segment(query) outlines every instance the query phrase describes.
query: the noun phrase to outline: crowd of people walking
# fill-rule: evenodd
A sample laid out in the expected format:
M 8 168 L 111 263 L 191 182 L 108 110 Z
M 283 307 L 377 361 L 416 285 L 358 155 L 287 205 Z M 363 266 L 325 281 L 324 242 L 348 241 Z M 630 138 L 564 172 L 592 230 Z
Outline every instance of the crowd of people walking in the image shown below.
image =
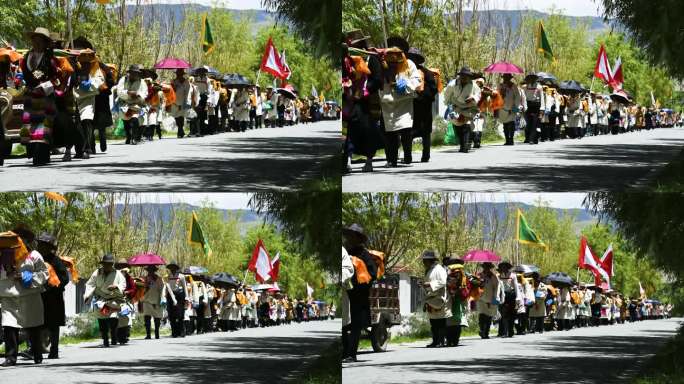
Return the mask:
M 128 344 L 131 336 L 131 328 L 136 317 L 143 317 L 146 339 L 159 339 L 161 326 L 168 322 L 173 338 L 212 332 L 236 331 L 247 328 L 275 326 L 335 318 L 335 308 L 313 298 L 295 299 L 277 289 L 256 289 L 239 282 L 231 285 L 221 284 L 202 274 L 182 269 L 175 260 L 165 265 L 168 277 L 161 276 L 157 265 L 146 265 L 144 274 L 135 274 L 126 259 L 115 260 L 111 254 L 105 254 L 100 261 L 100 265 L 87 280 L 82 300 L 95 315 L 103 347 Z M 72 259 L 57 256 L 58 246 L 55 236 L 45 233 L 37 236 L 24 225 L 0 234 L 0 320 L 2 325 L 5 356 L 2 366 L 16 366 L 18 355 L 25 355 L 39 365 L 43 359 L 43 346 L 49 344 L 49 359 L 59 359 L 60 327 L 66 325 L 64 289 L 77 273 Z M 24 338 L 28 342 L 29 350 L 19 353 L 19 346 Z M 49 340 L 43 340 L 47 330 Z
M 684 125 L 681 115 L 669 109 L 657 107 L 657 103 L 647 106 L 638 104 L 624 91 L 605 94 L 586 89 L 574 81 L 559 83 L 552 74 L 529 72 L 517 82 L 513 73 L 504 73 L 499 84 L 486 80 L 482 73 L 463 66 L 449 82 L 438 68 L 426 68 L 426 60 L 419 48 L 411 47 L 406 39 L 396 36 L 388 37 L 384 48 L 373 48 L 369 37 L 357 30 L 346 33 L 344 44 L 346 50 L 343 63 L 343 123 L 346 128 L 343 172 L 350 172 L 352 155 L 366 157 L 362 172 L 372 172 L 376 151 L 384 148 L 388 167 L 397 167 L 400 160 L 398 150 L 402 146 L 404 164 L 411 164 L 414 139 L 420 137 L 422 146 L 421 162 L 429 162 L 436 98 L 440 96 L 446 105 L 445 120 L 454 132 L 460 147 L 458 151 L 466 153 L 481 146 L 484 129 L 489 126 L 505 139 L 504 145 L 515 145 L 515 132 L 521 132 L 524 137 L 523 143 L 534 144 L 563 139 L 581 139 L 587 136 L 618 134 Z
M 96 138 L 99 142 L 100 153 L 107 150 L 107 129 L 113 126 L 115 135 L 125 136 L 125 143 L 134 145 L 157 137 L 161 140 L 164 125 L 173 130 L 173 117 L 178 138 L 207 135 L 225 132 L 244 132 L 249 129 L 272 128 L 337 118 L 339 110 L 336 103 L 327 101 L 316 95 L 302 96 L 291 85 L 283 89 L 269 86 L 264 89 L 241 76 L 227 77 L 207 66 L 196 67 L 188 73 L 185 68 L 177 68 L 173 78 L 160 78 L 160 71 L 135 64 L 131 65 L 124 71 L 115 65 L 102 62 L 91 42 L 84 37 L 75 38 L 70 49 L 65 49 L 65 39 L 43 27 L 26 34 L 31 47 L 23 56 L 12 47 L 0 47 L 0 166 L 12 150 L 12 144 L 19 143 L 27 145 L 27 154 L 36 166 L 50 162 L 50 155 L 59 152 L 58 147 L 65 147 L 62 161 L 72 160 L 72 147 L 76 158 L 87 158 L 96 153 Z

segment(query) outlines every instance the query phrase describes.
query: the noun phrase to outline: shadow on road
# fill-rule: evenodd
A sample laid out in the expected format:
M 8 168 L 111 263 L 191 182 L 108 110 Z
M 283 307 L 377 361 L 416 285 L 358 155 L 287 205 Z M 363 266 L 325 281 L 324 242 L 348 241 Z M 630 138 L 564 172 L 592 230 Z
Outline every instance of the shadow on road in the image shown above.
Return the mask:
M 630 336 L 625 338 L 613 336 L 563 336 L 532 342 L 534 349 L 544 350 L 541 354 L 525 357 L 523 353 L 513 356 L 518 350 L 507 353 L 505 343 L 494 346 L 503 355 L 487 359 L 479 358 L 471 359 L 467 357 L 467 349 L 455 348 L 443 349 L 444 355 L 432 361 L 386 363 L 376 364 L 359 364 L 359 366 L 381 366 L 385 369 L 393 370 L 395 366 L 403 371 L 411 371 L 442 374 L 447 381 L 450 376 L 457 373 L 475 375 L 481 379 L 467 380 L 471 383 L 513 382 L 540 383 L 625 383 L 625 378 L 634 375 L 638 366 L 646 360 L 646 355 L 656 352 L 674 333 L 663 331 L 653 336 Z M 463 360 L 449 360 L 445 358 L 450 355 L 457 356 Z M 424 384 L 432 381 L 419 381 Z
M 518 162 L 509 165 L 466 169 L 453 168 L 423 169 L 416 167 L 401 170 L 401 175 L 415 175 L 426 178 L 444 181 L 444 189 L 453 189 L 453 185 L 447 182 L 459 183 L 463 181 L 514 184 L 519 184 L 521 188 L 559 192 L 596 190 L 616 190 L 632 185 L 635 181 L 648 175 L 654 166 L 671 161 L 681 150 L 684 140 L 670 139 L 659 145 L 633 145 L 623 144 L 577 146 L 545 151 L 549 158 L 548 164 L 541 165 Z M 571 164 L 565 165 L 554 163 L 556 161 L 590 161 L 590 164 Z M 458 154 L 454 154 L 454 161 L 457 161 Z
M 256 191 L 277 188 L 293 188 L 299 181 L 320 178 L 322 164 L 333 156 L 339 148 L 337 140 L 323 137 L 293 138 L 291 137 L 271 138 L 250 138 L 226 141 L 222 143 L 201 144 L 188 141 L 180 146 L 202 146 L 202 151 L 226 153 L 226 157 L 188 157 L 179 152 L 177 159 L 144 161 L 134 158 L 127 158 L 125 162 L 105 164 L 90 163 L 86 161 L 70 164 L 68 168 L 77 169 L 82 172 L 89 172 L 113 176 L 111 182 L 106 185 L 92 185 L 87 188 L 94 190 L 125 190 L 134 187 L 144 190 L 169 189 L 176 191 L 198 190 L 207 191 L 220 191 L 245 190 Z M 117 182 L 127 176 L 143 177 L 147 176 L 156 177 L 161 176 L 168 177 L 169 183 L 148 183 L 140 186 Z M 243 157 L 228 157 L 233 154 L 245 155 Z
M 277 383 L 292 379 L 305 371 L 305 364 L 317 358 L 317 354 L 327 346 L 336 337 L 341 335 L 337 332 L 319 332 L 319 335 L 308 337 L 271 337 L 267 338 L 243 337 L 218 337 L 210 342 L 193 343 L 192 338 L 183 340 L 188 343 L 187 353 L 181 356 L 167 356 L 151 359 L 144 356 L 131 356 L 129 360 L 112 362 L 106 360 L 67 364 L 51 363 L 49 368 L 64 367 L 80 374 L 103 376 L 111 376 L 111 383 L 116 383 L 118 374 L 134 375 L 149 383 L 162 382 L 191 383 Z

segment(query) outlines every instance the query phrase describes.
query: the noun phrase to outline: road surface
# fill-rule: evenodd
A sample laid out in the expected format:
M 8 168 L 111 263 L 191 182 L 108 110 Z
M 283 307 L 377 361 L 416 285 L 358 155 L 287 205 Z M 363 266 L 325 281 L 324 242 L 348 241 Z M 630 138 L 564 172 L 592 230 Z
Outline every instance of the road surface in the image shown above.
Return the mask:
M 343 177 L 343 191 L 348 192 L 418 191 L 472 191 L 505 192 L 535 191 L 540 192 L 579 192 L 620 189 L 629 186 L 640 186 L 646 183 L 684 148 L 684 128 L 661 128 L 656 130 L 614 135 L 588 137 L 578 140 L 560 140 L 533 145 L 521 143 L 511 147 L 498 144 L 486 145 L 467 154 L 459 153 L 457 146 L 432 152 L 430 163 L 414 162 L 421 157 L 419 153 L 413 153 L 414 163 L 386 169 L 384 160 L 374 162 L 375 173 L 361 173 L 362 163 L 354 164 L 352 173 Z
M 673 335 L 684 319 L 652 320 L 629 324 L 577 329 L 519 336 L 512 338 L 482 340 L 476 337 L 462 340 L 460 347 L 430 349 L 424 348 L 428 341 L 390 347 L 390 351 L 383 353 L 367 353 L 358 355 L 359 363 L 343 364 L 342 374 L 343 384 L 363 383 L 410 383 L 414 384 L 439 383 L 501 383 L 598 384 L 627 383 L 638 371 L 639 367 Z
M 301 181 L 320 177 L 321 164 L 333 156 L 340 147 L 340 121 L 322 121 L 316 123 L 280 128 L 264 128 L 243 133 L 225 133 L 197 138 L 165 138 L 134 146 L 121 143 L 109 145 L 107 153 L 94 155 L 88 160 L 75 159 L 68 163 L 61 163 L 61 155 L 53 155 L 51 164 L 43 167 L 33 167 L 27 158 L 6 159 L 4 167 L 0 167 L 0 190 L 27 191 L 39 190 L 74 191 L 199 191 L 203 192 L 230 191 L 289 190 Z
M 341 323 L 338 319 L 265 328 L 247 329 L 232 333 L 225 332 L 191 336 L 177 339 L 166 337 L 156 340 L 132 339 L 128 345 L 102 348 L 99 342 L 62 346 L 59 360 L 46 360 L 40 365 L 34 365 L 32 361 L 20 359 L 16 367 L 0 368 L 0 377 L 3 383 L 48 383 L 52 384 L 73 383 L 218 383 L 271 384 L 292 381 L 303 373 L 320 352 L 341 336 Z

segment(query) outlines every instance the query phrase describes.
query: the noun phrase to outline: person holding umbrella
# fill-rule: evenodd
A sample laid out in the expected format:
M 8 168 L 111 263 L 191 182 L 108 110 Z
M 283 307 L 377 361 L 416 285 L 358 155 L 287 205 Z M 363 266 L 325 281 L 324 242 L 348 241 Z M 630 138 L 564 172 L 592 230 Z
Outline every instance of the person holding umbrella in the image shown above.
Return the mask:
M 109 339 L 111 334 L 111 344 L 116 346 L 117 342 L 118 314 L 121 304 L 124 300 L 124 292 L 126 289 L 126 279 L 122 273 L 114 268 L 114 257 L 110 254 L 105 254 L 102 258 L 100 262 L 101 267 L 95 270 L 87 282 L 83 300 L 87 303 L 92 300 L 97 311 L 98 319 L 98 323 L 103 342 L 103 347 L 110 347 Z
M 503 302 L 503 296 L 501 292 L 501 282 L 494 271 L 494 264 L 490 262 L 485 262 L 482 266 L 482 271 L 479 277 L 480 283 L 480 287 L 483 291 L 477 303 L 477 309 L 479 316 L 480 337 L 483 339 L 489 339 L 489 333 L 493 317 L 496 315 L 499 304 Z
M 181 68 L 178 68 L 175 73 L 176 77 L 172 80 L 171 85 L 176 95 L 176 101 L 171 106 L 170 111 L 175 120 L 177 128 L 177 137 L 182 139 L 185 135 L 184 127 L 185 123 L 185 118 L 192 106 L 191 90 L 191 86 L 188 79 L 185 76 L 185 70 Z
M 509 73 L 505 73 L 503 76 L 503 82 L 499 85 L 498 90 L 499 93 L 503 99 L 503 107 L 495 112 L 495 116 L 503 125 L 505 140 L 504 145 L 514 145 L 515 123 L 517 114 L 522 110 L 522 104 L 523 104 L 520 92 L 513 80 L 513 75 Z
M 146 333 L 145 339 L 151 339 L 151 326 L 152 318 L 154 318 L 154 328 L 155 339 L 159 339 L 159 330 L 162 316 L 163 318 L 162 300 L 166 295 L 166 285 L 161 277 L 157 275 L 158 268 L 155 264 L 146 266 L 147 275 L 144 281 L 145 292 L 142 301 L 142 311 L 144 318 Z
M 43 255 L 45 263 L 51 267 L 59 281 L 57 286 L 47 284 L 42 295 L 44 318 L 44 327 L 49 331 L 50 337 L 50 348 L 48 359 L 58 359 L 60 326 L 65 326 L 65 318 L 64 289 L 70 280 L 65 266 L 57 255 L 57 239 L 53 236 L 47 233 L 42 233 L 37 240 L 37 250 Z
M 185 300 L 188 295 L 188 289 L 185 276 L 179 272 L 180 268 L 177 262 L 173 261 L 165 265 L 169 272 L 168 280 L 166 285 L 167 308 L 169 320 L 172 330 L 172 338 L 185 337 L 184 319 L 185 305 Z
M 351 257 L 354 268 L 354 274 L 351 281 L 353 288 L 347 289 L 350 305 L 350 324 L 342 328 L 343 340 L 343 363 L 356 362 L 356 357 L 361 330 L 370 325 L 370 305 L 369 298 L 371 285 L 377 274 L 377 267 L 375 261 L 366 248 L 365 244 L 369 241 L 360 224 L 352 224 L 342 230 L 345 248 Z

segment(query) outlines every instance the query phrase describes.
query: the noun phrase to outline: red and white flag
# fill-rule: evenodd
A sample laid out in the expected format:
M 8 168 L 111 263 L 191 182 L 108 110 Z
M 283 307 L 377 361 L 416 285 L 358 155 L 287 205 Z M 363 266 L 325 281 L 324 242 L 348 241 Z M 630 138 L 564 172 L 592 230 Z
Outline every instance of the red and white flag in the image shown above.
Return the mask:
M 279 270 L 280 264 L 279 253 L 278 251 L 276 255 L 271 261 L 271 267 L 272 269 L 270 275 L 274 283 L 278 280 Z
M 622 89 L 624 81 L 622 71 L 621 57 L 618 57 L 615 62 L 614 67 L 613 65 L 614 70 L 611 74 L 611 85 L 614 90 Z
M 281 59 L 275 46 L 274 45 L 271 37 L 269 37 L 261 62 L 260 69 L 273 75 L 274 77 L 283 79 L 287 78 L 288 74 L 286 72 Z
M 602 276 L 605 282 L 610 282 L 610 277 L 601 265 L 600 261 L 594 254 L 588 244 L 586 237 L 582 236 L 581 241 L 579 253 L 579 268 L 588 269 L 594 274 L 595 279 L 595 283 L 598 287 L 600 284 Z
M 289 66 L 286 61 L 286 53 L 284 49 L 281 55 L 281 61 L 284 73 L 286 75 L 285 79 L 289 79 L 291 77 L 292 73 L 292 72 Z
M 613 252 L 612 245 L 611 243 L 604 253 L 600 260 L 601 264 L 603 268 L 608 274 L 611 278 L 614 276 L 613 261 Z
M 594 76 L 600 79 L 607 84 L 611 84 L 612 80 L 612 74 L 606 52 L 603 43 L 600 48 L 596 64 L 594 71 Z
M 253 251 L 252 257 L 250 261 L 248 266 L 248 270 L 254 272 L 258 282 L 263 283 L 271 278 L 271 274 L 272 270 L 271 264 L 269 256 L 261 239 L 259 239 Z

